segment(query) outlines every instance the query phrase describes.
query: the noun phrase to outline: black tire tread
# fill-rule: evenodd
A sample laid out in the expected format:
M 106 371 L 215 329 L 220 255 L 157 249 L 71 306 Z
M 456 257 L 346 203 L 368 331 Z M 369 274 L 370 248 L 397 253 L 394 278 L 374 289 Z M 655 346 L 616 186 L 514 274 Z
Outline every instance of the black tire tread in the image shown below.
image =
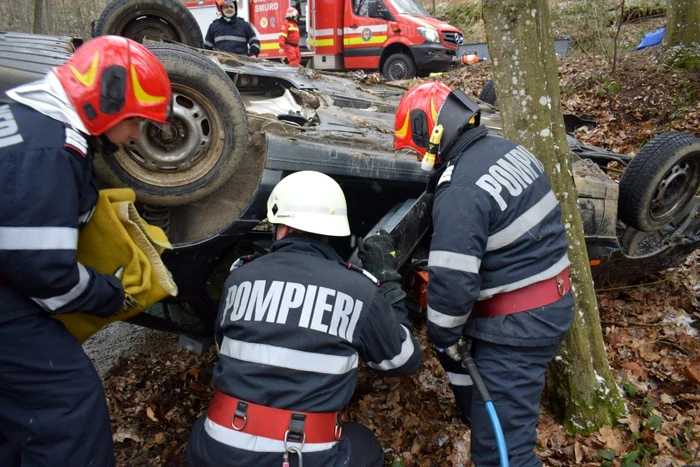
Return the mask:
M 495 106 L 496 104 L 496 94 L 493 79 L 491 78 L 485 82 L 479 95 L 479 99 L 485 102 Z
M 662 133 L 654 138 L 648 143 L 633 157 L 621 178 L 619 187 L 618 214 L 619 218 L 628 225 L 638 230 L 651 231 L 644 220 L 648 206 L 646 206 L 649 191 L 654 190 L 656 186 L 650 186 L 654 180 L 654 175 L 658 173 L 679 148 L 698 143 L 698 139 L 688 134 L 672 131 Z
M 185 35 L 183 43 L 189 46 L 197 48 L 203 48 L 203 39 L 200 28 L 195 18 L 179 0 L 112 0 L 103 10 L 94 27 L 94 36 L 113 34 L 120 35 L 120 31 L 115 30 L 117 21 L 115 20 L 130 10 L 137 10 L 152 9 L 160 12 L 165 15 L 182 29 Z
M 407 63 L 408 67 L 408 75 L 403 79 L 408 79 L 412 78 L 416 76 L 416 67 L 412 57 L 404 53 L 400 52 L 391 55 L 387 58 L 382 68 L 382 75 L 386 78 L 384 79 L 389 79 L 387 71 L 391 62 L 400 59 Z

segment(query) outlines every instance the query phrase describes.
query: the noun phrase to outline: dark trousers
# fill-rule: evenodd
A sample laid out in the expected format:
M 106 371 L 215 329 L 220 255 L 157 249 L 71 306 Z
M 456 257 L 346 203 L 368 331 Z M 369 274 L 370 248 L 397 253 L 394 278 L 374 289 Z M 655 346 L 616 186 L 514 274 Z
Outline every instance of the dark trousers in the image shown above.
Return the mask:
M 384 453 L 378 441 L 372 432 L 364 426 L 356 423 L 343 423 L 342 439 L 330 453 L 302 453 L 304 467 L 381 467 L 384 462 Z M 279 467 L 282 462 L 282 453 L 258 453 L 236 449 L 221 443 L 209 437 L 203 427 L 205 417 L 201 417 L 195 424 L 192 430 L 187 449 L 187 458 L 189 467 L 233 467 L 244 466 L 267 467 Z M 298 467 L 298 457 L 294 454 L 290 454 L 290 467 Z
M 77 467 L 81 466 L 110 467 L 115 465 L 110 420 L 103 389 L 99 376 L 78 342 L 61 323 L 44 314 L 37 314 L 0 324 L 0 465 L 4 467 Z
M 472 353 L 479 372 L 491 396 L 502 427 L 508 452 L 510 465 L 521 467 L 538 467 L 542 465 L 534 450 L 537 440 L 536 427 L 540 409 L 540 401 L 545 381 L 545 374 L 548 364 L 555 356 L 560 344 L 538 347 L 516 347 L 475 340 L 473 344 Z M 471 450 L 474 463 L 477 467 L 499 467 L 499 457 L 493 427 L 480 394 L 470 386 L 456 386 L 452 385 L 457 405 L 471 421 Z M 441 362 L 447 371 L 455 371 L 457 362 L 447 362 L 448 357 L 440 355 Z

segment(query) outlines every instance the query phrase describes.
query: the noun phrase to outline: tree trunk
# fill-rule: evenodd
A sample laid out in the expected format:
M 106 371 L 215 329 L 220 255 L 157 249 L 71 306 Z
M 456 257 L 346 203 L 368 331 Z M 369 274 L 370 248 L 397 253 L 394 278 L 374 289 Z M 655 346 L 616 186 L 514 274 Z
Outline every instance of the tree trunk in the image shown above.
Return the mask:
M 613 425 L 627 410 L 609 365 L 606 354 L 584 237 L 572 172 L 572 155 L 568 148 L 561 107 L 557 63 L 547 0 L 483 0 L 483 14 L 499 106 L 506 137 L 518 142 L 540 158 L 545 166 L 555 192 L 563 209 L 562 222 L 566 228 L 571 263 L 572 291 L 576 305 L 575 319 L 571 329 L 559 352 L 559 356 L 550 366 L 547 382 L 552 401 L 552 406 L 568 431 L 589 434 L 604 425 Z
M 45 0 L 34 0 L 34 8 L 33 23 L 32 32 L 36 34 L 46 34 L 46 29 L 44 19 L 45 18 L 44 11 L 44 4 Z
M 696 0 L 668 0 L 667 23 L 664 44 L 671 47 L 680 45 L 691 46 L 695 43 L 700 43 L 700 1 Z

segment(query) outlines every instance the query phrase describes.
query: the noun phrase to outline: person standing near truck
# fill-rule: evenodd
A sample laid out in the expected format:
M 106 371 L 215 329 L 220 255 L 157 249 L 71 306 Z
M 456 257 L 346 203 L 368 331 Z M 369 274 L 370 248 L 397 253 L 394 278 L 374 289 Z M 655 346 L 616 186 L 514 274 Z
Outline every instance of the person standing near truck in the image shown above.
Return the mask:
M 374 435 L 365 427 L 356 423 L 343 424 L 340 413 L 350 402 L 358 377 L 358 359 L 363 359 L 369 367 L 386 376 L 401 376 L 416 373 L 420 364 L 422 351 L 414 339 L 403 301 L 405 295 L 400 285 L 401 276 L 396 270 L 393 239 L 385 232 L 369 237 L 357 247 L 365 270 L 344 262 L 327 242 L 328 237 L 346 237 L 350 235 L 345 196 L 339 184 L 326 174 L 310 171 L 292 173 L 280 181 L 272 191 L 267 203 L 267 218 L 273 225 L 274 243 L 266 256 L 241 258 L 233 265 L 231 274 L 225 283 L 215 330 L 220 359 L 213 370 L 213 383 L 217 391 L 207 413 L 194 425 L 187 450 L 188 464 L 193 467 L 258 466 L 299 465 L 301 455 L 306 466 L 381 467 L 384 453 Z
M 460 90 L 453 90 L 441 83 L 429 82 L 414 87 L 405 94 L 397 108 L 394 149 L 410 148 L 424 156 L 432 131 L 441 125 L 443 131 L 438 150 L 439 166 L 429 185 L 435 193 L 432 213 L 433 229 L 428 262 L 429 280 L 427 294 L 428 337 L 439 351 L 438 357 L 446 371 L 465 422 L 471 421 L 471 449 L 474 463 L 480 467 L 495 467 L 500 465 L 494 432 L 481 395 L 472 389 L 471 379 L 458 361 L 456 346 L 461 341 L 471 341 L 471 353 L 500 417 L 511 465 L 521 467 L 542 466 L 534 451 L 537 439 L 536 426 L 547 365 L 553 359 L 573 320 L 574 302 L 570 293 L 568 245 L 560 219 L 562 211 L 541 162 L 521 145 L 490 134 L 480 123 L 480 108 Z
M 280 54 L 285 56 L 289 65 L 294 66 L 300 66 L 301 62 L 300 47 L 299 49 L 300 33 L 297 22 L 298 16 L 298 11 L 293 7 L 289 7 L 286 12 L 285 17 L 285 21 L 279 34 L 279 50 Z
M 252 26 L 245 20 L 237 16 L 237 2 L 234 0 L 216 0 L 216 7 L 221 16 L 212 22 L 209 27 L 205 37 L 204 44 L 205 49 L 210 50 L 218 50 L 235 54 L 251 56 L 257 57 L 260 52 L 260 43 Z
M 0 106 L 0 257 L 0 466 L 9 467 L 50 465 L 108 467 L 115 465 L 110 419 L 101 380 L 79 342 L 51 315 L 80 312 L 107 318 L 129 305 L 119 278 L 100 273 L 77 262 L 78 231 L 91 219 L 98 196 L 93 169 L 94 152 L 98 147 L 107 152 L 138 138 L 142 119 L 166 123 L 171 109 L 171 87 L 165 68 L 149 50 L 128 38 L 102 35 L 81 45 L 66 63 L 50 71 L 43 79 L 6 91 L 14 103 Z

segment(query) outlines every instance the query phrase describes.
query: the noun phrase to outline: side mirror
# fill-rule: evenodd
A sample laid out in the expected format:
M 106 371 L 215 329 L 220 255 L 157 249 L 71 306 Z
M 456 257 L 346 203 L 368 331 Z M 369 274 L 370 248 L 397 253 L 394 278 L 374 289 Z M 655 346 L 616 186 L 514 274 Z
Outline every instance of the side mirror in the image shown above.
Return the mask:
M 372 18 L 377 18 L 381 17 L 379 11 L 378 3 L 377 0 L 367 0 L 368 2 L 368 16 Z

